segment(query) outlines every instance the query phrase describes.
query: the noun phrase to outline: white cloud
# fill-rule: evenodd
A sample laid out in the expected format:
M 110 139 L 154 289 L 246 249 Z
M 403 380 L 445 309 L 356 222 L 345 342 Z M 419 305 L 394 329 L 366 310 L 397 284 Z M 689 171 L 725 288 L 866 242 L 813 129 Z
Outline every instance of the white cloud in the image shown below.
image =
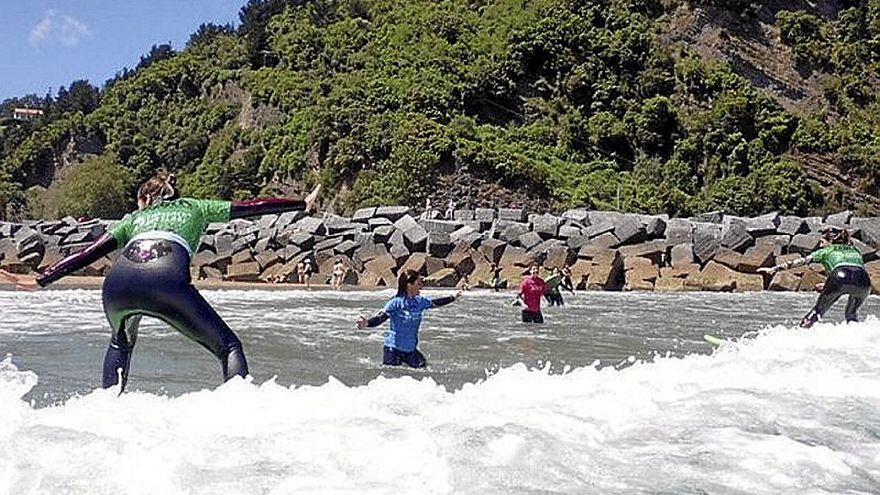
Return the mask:
M 59 12 L 55 10 L 49 10 L 46 15 L 31 31 L 29 35 L 29 41 L 31 45 L 38 46 L 46 42 L 56 41 L 65 46 L 74 46 L 83 38 L 92 34 L 87 25 L 71 16 Z
M 34 46 L 41 44 L 50 34 L 52 27 L 52 17 L 55 12 L 50 11 L 47 16 L 32 29 L 29 36 L 29 42 Z

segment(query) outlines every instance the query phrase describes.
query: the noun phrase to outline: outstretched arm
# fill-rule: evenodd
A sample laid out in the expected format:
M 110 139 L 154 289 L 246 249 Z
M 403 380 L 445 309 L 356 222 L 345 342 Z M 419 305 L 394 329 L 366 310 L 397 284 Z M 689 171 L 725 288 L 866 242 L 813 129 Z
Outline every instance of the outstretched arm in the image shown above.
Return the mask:
M 240 218 L 270 214 L 276 214 L 291 211 L 305 210 L 310 212 L 314 207 L 321 188 L 319 184 L 305 199 L 275 198 L 262 198 L 243 201 L 232 201 L 230 208 L 230 219 Z
M 763 273 L 774 274 L 779 271 L 797 267 L 800 266 L 809 264 L 812 260 L 812 255 L 808 255 L 808 256 L 788 261 L 772 267 L 761 267 L 756 271 Z
M 363 316 L 360 316 L 357 321 L 357 325 L 358 329 L 362 329 L 366 327 L 374 327 L 379 325 L 383 323 L 389 319 L 389 315 L 383 311 L 380 310 L 371 317 L 367 318 Z
M 432 307 L 440 307 L 451 303 L 458 299 L 463 292 L 459 291 L 453 296 L 447 296 L 436 298 L 431 300 L 432 304 Z
M 105 233 L 91 244 L 81 251 L 72 254 L 50 266 L 36 277 L 36 283 L 43 287 L 77 270 L 85 267 L 96 261 L 104 256 L 113 252 L 118 248 L 118 242 L 111 234 Z
M 239 201 L 233 201 L 230 208 L 230 219 L 250 217 L 271 214 L 276 214 L 289 211 L 306 210 L 306 204 L 304 200 L 281 198 L 260 198 L 251 200 Z

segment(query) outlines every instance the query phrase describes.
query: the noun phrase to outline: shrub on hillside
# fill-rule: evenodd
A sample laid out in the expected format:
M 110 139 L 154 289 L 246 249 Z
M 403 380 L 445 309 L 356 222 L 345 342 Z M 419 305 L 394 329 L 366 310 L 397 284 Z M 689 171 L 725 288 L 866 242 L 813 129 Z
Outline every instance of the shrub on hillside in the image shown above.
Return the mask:
M 75 217 L 106 218 L 119 218 L 133 206 L 133 178 L 131 172 L 116 163 L 114 155 L 103 155 L 90 158 L 81 164 L 73 166 L 62 178 L 50 187 L 46 194 L 45 215 L 52 217 L 60 217 L 68 215 Z

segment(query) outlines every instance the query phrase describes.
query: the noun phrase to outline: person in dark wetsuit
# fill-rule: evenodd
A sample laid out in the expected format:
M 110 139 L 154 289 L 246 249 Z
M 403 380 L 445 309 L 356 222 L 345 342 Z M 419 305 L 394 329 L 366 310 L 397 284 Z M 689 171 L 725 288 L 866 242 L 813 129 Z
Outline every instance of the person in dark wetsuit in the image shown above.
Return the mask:
M 871 290 L 871 279 L 864 267 L 864 262 L 860 252 L 850 244 L 849 232 L 845 229 L 833 227 L 824 231 L 821 248 L 805 257 L 796 259 L 773 267 L 759 268 L 762 273 L 774 274 L 778 271 L 815 262 L 822 263 L 828 276 L 825 282 L 817 285 L 817 289 L 821 292 L 815 305 L 800 323 L 801 327 L 808 328 L 818 321 L 833 304 L 843 295 L 849 295 L 844 314 L 847 322 L 858 321 L 857 311 L 867 298 Z
M 491 266 L 492 277 L 491 284 L 492 289 L 496 292 L 498 292 L 502 285 L 502 280 L 501 275 L 502 269 L 495 262 Z
M 320 185 L 304 200 L 276 198 L 245 201 L 228 201 L 179 198 L 171 174 L 161 172 L 141 186 L 138 192 L 138 210 L 127 215 L 108 232 L 86 248 L 61 260 L 36 277 L 14 276 L 14 282 L 22 288 L 44 287 L 120 248 L 121 252 L 104 280 L 102 291 L 103 306 L 112 331 L 111 340 L 104 359 L 102 386 L 107 388 L 120 384 L 120 392 L 125 387 L 140 320 L 144 315 L 161 319 L 211 352 L 220 360 L 224 381 L 236 376 L 247 376 L 248 368 L 241 342 L 235 334 L 192 285 L 189 266 L 192 255 L 206 226 L 212 222 L 225 222 L 231 219 L 297 210 L 310 210 L 314 206 Z
M 573 281 L 571 277 L 572 273 L 570 267 L 566 266 L 562 270 L 562 279 L 560 285 L 561 289 L 567 290 L 573 297 L 575 294 Z
M 387 302 L 381 311 L 368 318 L 360 316 L 357 321 L 357 328 L 375 327 L 390 319 L 389 330 L 385 333 L 383 352 L 383 365 L 399 365 L 404 364 L 416 368 L 421 368 L 427 365 L 425 357 L 418 349 L 418 335 L 423 313 L 426 309 L 447 305 L 462 296 L 460 291 L 454 295 L 430 299 L 419 295 L 422 284 L 421 276 L 414 270 L 404 270 L 398 277 L 398 294 Z

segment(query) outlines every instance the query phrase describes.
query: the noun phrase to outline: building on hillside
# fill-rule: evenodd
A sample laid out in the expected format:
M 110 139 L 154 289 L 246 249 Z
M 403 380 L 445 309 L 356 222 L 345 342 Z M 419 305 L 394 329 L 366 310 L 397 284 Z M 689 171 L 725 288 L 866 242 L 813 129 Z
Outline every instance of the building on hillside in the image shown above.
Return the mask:
M 32 120 L 42 116 L 44 112 L 40 109 L 22 108 L 13 108 L 13 118 L 16 120 Z

